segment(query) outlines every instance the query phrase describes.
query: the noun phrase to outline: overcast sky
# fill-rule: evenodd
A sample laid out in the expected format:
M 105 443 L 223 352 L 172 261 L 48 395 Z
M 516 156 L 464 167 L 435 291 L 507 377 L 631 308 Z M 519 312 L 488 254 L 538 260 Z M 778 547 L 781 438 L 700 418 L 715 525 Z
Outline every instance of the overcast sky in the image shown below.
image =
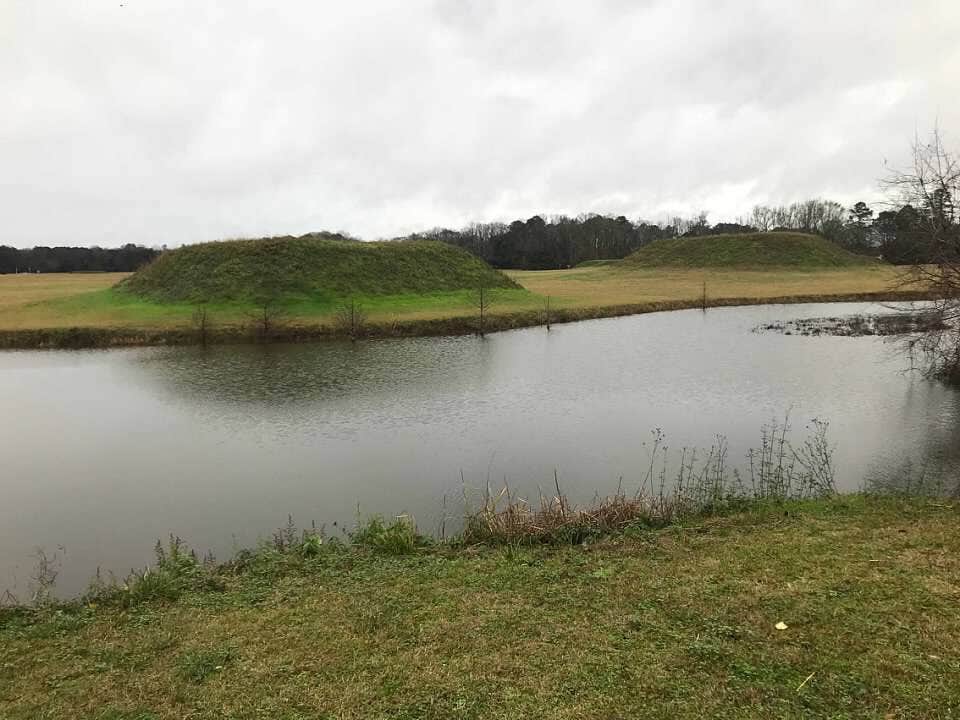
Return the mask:
M 632 2 L 625 0 L 429 0 L 324 2 L 292 0 L 0 0 L 0 244 L 169 245 L 228 237 L 340 230 L 373 240 L 427 228 L 551 213 L 607 212 L 655 220 L 705 209 L 712 221 L 737 218 L 757 203 L 776 203 L 821 196 L 847 203 L 874 196 L 885 163 L 902 164 L 915 132 L 927 132 L 938 120 L 953 148 L 960 144 L 960 1 L 904 0 L 849 2 Z

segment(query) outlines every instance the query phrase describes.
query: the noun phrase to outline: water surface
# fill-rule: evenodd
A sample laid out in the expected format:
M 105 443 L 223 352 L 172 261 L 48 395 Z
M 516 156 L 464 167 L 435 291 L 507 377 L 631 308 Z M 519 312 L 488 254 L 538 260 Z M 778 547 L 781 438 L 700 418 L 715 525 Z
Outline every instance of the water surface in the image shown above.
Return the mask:
M 760 426 L 789 412 L 798 430 L 813 416 L 829 419 L 841 486 L 856 490 L 867 478 L 916 473 L 956 477 L 960 461 L 960 395 L 909 373 L 894 345 L 877 338 L 801 337 L 751 332 L 760 323 L 878 310 L 864 303 L 714 309 L 643 315 L 472 337 L 291 345 L 0 353 L 0 587 L 26 595 L 35 547 L 67 549 L 58 585 L 63 593 L 81 590 L 98 566 L 121 573 L 150 560 L 154 539 L 173 533 L 221 557 L 284 524 L 289 512 L 300 524 L 352 525 L 357 514 L 411 512 L 424 530 L 437 529 L 445 500 L 451 516 L 462 509 L 461 470 L 468 489 L 508 481 L 513 490 L 535 496 L 538 485 L 551 486 L 556 468 L 564 491 L 580 501 L 639 483 L 648 468 L 650 431 L 662 427 L 670 446 L 710 447 L 717 433 L 727 436 L 733 463 L 759 441 Z

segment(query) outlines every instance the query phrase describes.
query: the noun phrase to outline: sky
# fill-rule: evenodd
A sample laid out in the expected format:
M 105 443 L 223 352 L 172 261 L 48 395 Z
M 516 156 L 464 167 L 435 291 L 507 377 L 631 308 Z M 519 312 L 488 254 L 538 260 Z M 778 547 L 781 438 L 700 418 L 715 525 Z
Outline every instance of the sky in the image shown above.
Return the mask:
M 693 1 L 426 0 L 326 2 L 291 0 L 0 0 L 0 245 L 175 245 L 224 238 L 340 231 L 371 240 L 430 228 L 553 214 L 603 213 L 653 221 L 705 211 L 712 222 L 745 216 L 753 206 L 821 197 L 849 203 L 879 198 L 878 179 L 906 162 L 912 140 L 939 125 L 949 145 L 960 149 L 960 3 L 955 0 Z

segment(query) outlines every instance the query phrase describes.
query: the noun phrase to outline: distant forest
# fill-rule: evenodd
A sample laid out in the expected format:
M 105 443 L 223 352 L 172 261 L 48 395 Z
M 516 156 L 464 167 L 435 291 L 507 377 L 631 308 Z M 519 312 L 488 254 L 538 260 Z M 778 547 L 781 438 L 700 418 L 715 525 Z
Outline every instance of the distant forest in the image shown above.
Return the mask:
M 909 264 L 926 260 L 920 231 L 923 211 L 907 205 L 897 210 L 887 210 L 877 214 L 865 203 L 859 202 L 849 209 L 835 202 L 816 199 L 782 206 L 756 206 L 748 218 L 733 222 L 709 223 L 704 212 L 694 218 L 674 218 L 666 223 L 633 222 L 623 216 L 583 215 L 574 218 L 563 216 L 545 218 L 537 216 L 508 223 L 475 223 L 461 230 L 440 228 L 412 235 L 401 239 L 435 239 L 462 247 L 500 268 L 527 269 L 555 269 L 571 267 L 586 261 L 621 259 L 646 244 L 662 238 L 684 237 L 775 231 L 805 232 L 819 234 L 853 252 L 883 258 L 894 264 Z
M 35 247 L 31 249 L 20 249 L 0 245 L 0 274 L 23 272 L 35 273 L 64 272 L 132 272 L 158 255 L 160 251 L 135 244 L 127 244 L 120 248 L 80 247 Z
M 621 259 L 650 242 L 666 238 L 776 231 L 807 232 L 821 235 L 851 251 L 884 259 L 894 264 L 912 264 L 928 262 L 932 252 L 925 246 L 923 224 L 933 214 L 941 213 L 954 202 L 948 194 L 934 199 L 941 207 L 915 207 L 908 205 L 876 214 L 866 203 L 859 202 L 849 209 L 835 202 L 817 199 L 780 206 L 756 206 L 749 217 L 735 222 L 709 223 L 705 212 L 694 218 L 676 217 L 665 223 L 633 222 L 624 216 L 595 215 L 536 217 L 510 222 L 474 223 L 461 230 L 439 228 L 399 238 L 395 240 L 433 239 L 463 248 L 501 269 L 557 269 L 571 267 L 586 261 Z M 0 273 L 29 272 L 132 272 L 157 256 L 161 251 L 130 243 L 120 248 L 38 247 L 23 250 L 0 245 Z M 342 235 L 319 233 L 323 236 L 353 239 Z

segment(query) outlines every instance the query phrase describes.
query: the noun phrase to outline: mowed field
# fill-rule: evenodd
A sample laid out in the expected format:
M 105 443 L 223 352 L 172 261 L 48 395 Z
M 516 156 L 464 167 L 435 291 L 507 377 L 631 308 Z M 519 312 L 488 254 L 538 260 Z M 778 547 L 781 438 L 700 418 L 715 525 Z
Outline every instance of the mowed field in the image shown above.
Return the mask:
M 8 310 L 21 311 L 29 306 L 46 301 L 79 295 L 110 287 L 126 277 L 129 273 L 50 273 L 48 274 L 8 274 L 0 275 L 0 313 L 6 315 Z
M 707 300 L 788 298 L 808 296 L 830 296 L 888 292 L 900 281 L 902 271 L 890 265 L 874 265 L 837 269 L 786 270 L 648 268 L 624 267 L 620 262 L 565 270 L 537 271 L 512 271 L 508 274 L 531 292 L 541 296 L 549 296 L 556 307 L 597 307 L 699 300 L 706 286 Z
M 636 306 L 639 312 L 647 305 L 700 301 L 705 284 L 708 303 L 734 299 L 763 302 L 774 298 L 829 297 L 891 292 L 899 277 L 899 269 L 881 264 L 839 269 L 783 270 L 640 268 L 613 263 L 562 270 L 508 272 L 524 289 L 504 289 L 491 291 L 490 315 L 500 315 L 541 309 L 549 296 L 551 308 L 568 310 Z M 189 328 L 195 307 L 189 304 L 160 303 L 143 300 L 113 287 L 127 275 L 122 273 L 75 273 L 36 275 L 0 275 L 0 331 L 77 327 L 106 328 Z M 463 317 L 476 314 L 474 292 L 457 291 L 424 295 L 391 295 L 357 298 L 370 323 L 382 323 Z M 285 317 L 289 322 L 322 323 L 331 321 L 339 308 L 334 302 L 304 302 L 289 305 Z M 249 321 L 250 306 L 239 304 L 208 305 L 213 322 L 235 326 Z

